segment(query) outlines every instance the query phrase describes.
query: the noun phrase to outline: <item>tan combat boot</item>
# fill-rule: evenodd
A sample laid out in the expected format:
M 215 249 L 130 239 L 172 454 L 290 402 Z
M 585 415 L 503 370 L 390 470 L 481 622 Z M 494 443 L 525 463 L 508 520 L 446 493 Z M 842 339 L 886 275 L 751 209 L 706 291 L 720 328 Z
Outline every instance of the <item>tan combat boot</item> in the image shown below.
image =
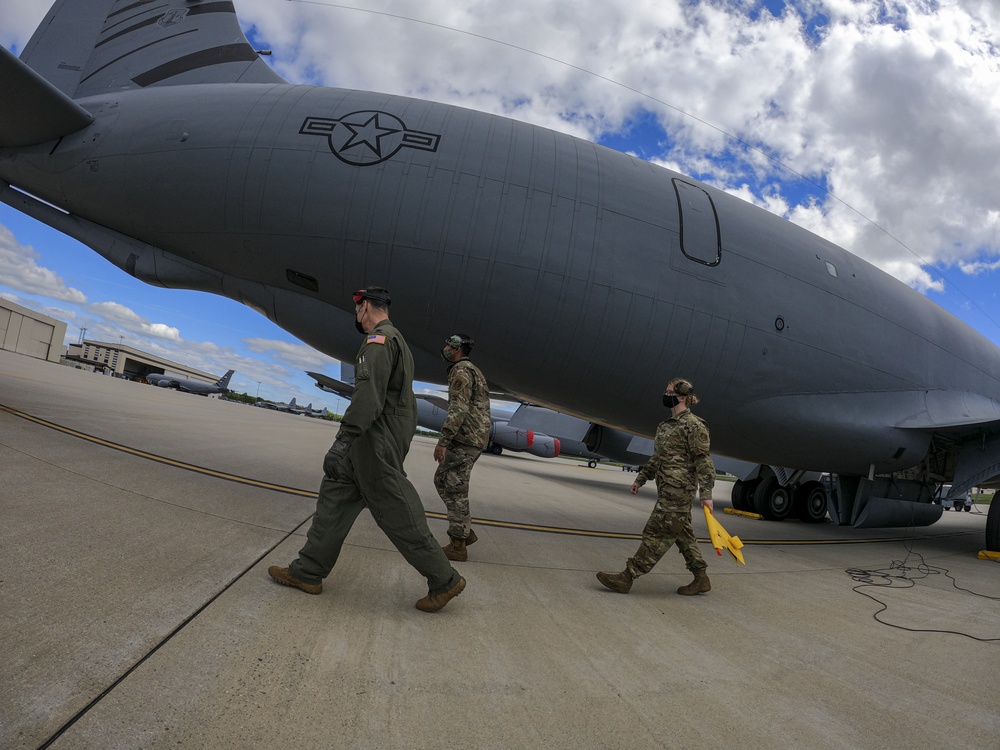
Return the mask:
M 458 539 L 451 537 L 448 545 L 442 548 L 447 558 L 452 561 L 468 561 L 467 543 L 467 539 Z
M 273 566 L 268 567 L 268 574 L 277 582 L 283 585 L 296 588 L 309 594 L 316 595 L 320 594 L 322 590 L 322 583 L 309 583 L 301 580 L 291 575 L 287 567 Z
M 710 581 L 705 571 L 701 570 L 694 574 L 694 579 L 690 584 L 678 588 L 677 593 L 687 596 L 692 596 L 701 593 L 711 591 L 711 586 Z
M 449 590 L 433 596 L 428 592 L 428 595 L 417 601 L 415 605 L 417 609 L 426 612 L 435 612 L 441 609 L 453 598 L 459 595 L 464 589 L 466 585 L 466 580 L 461 576 L 458 582 Z
M 631 587 L 634 579 L 628 569 L 620 573 L 597 572 L 597 579 L 606 587 L 616 592 L 625 594 L 629 593 Z

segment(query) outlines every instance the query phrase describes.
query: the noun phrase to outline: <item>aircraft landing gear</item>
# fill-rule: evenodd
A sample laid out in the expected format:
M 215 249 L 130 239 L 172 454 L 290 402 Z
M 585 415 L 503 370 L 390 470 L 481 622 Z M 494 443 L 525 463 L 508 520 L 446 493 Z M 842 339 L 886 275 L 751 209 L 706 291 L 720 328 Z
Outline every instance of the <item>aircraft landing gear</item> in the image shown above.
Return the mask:
M 793 495 L 795 512 L 802 521 L 809 523 L 820 523 L 825 520 L 827 513 L 827 493 L 822 483 L 818 481 L 808 481 L 797 487 Z
M 731 493 L 731 501 L 734 509 L 747 512 L 754 512 L 752 499 L 757 486 L 761 480 L 755 479 L 746 481 L 742 480 L 737 480 L 734 484 Z
M 778 479 L 774 476 L 763 478 L 754 493 L 753 500 L 754 510 L 769 520 L 780 521 L 788 517 L 792 510 L 792 498 L 790 489 L 779 484 Z
M 987 551 L 1000 552 L 1000 499 L 994 497 L 994 500 L 991 502 L 987 517 L 985 538 Z
M 775 477 L 765 477 L 745 481 L 738 480 L 734 483 L 731 495 L 732 506 L 736 510 L 759 513 L 769 520 L 783 520 L 792 514 L 807 523 L 819 523 L 824 521 L 827 515 L 827 492 L 822 483 L 814 480 L 796 486 L 782 487 Z

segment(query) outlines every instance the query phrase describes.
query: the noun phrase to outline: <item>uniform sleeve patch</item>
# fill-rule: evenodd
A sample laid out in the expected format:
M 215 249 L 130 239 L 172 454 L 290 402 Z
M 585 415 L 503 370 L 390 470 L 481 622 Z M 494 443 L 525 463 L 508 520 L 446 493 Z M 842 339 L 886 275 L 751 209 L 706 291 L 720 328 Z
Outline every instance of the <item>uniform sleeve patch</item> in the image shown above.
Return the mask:
M 386 340 L 385 336 L 381 334 L 370 334 L 366 340 L 366 344 L 385 344 Z

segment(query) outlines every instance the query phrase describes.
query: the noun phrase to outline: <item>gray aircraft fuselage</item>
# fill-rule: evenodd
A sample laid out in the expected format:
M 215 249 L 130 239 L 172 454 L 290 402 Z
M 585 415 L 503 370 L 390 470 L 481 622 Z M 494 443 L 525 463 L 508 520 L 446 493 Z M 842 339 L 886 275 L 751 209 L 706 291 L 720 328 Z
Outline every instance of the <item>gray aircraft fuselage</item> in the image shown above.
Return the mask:
M 442 334 L 459 328 L 476 332 L 478 360 L 494 385 L 544 405 L 645 436 L 665 414 L 659 402 L 664 383 L 675 374 L 693 380 L 702 402 L 697 411 L 712 427 L 713 451 L 765 464 L 856 474 L 906 468 L 923 459 L 931 438 L 924 426 L 940 412 L 1000 418 L 1000 351 L 961 321 L 859 258 L 776 216 L 690 178 L 583 140 L 496 116 L 421 100 L 356 91 L 281 84 L 204 84 L 129 91 L 78 100 L 95 118 L 92 125 L 57 142 L 0 153 L 0 178 L 92 223 L 145 242 L 98 249 L 113 261 L 146 281 L 224 294 L 252 306 L 319 350 L 349 360 L 356 348 L 351 291 L 368 283 L 387 285 L 393 296 L 392 317 L 422 356 L 423 377 L 432 377 Z

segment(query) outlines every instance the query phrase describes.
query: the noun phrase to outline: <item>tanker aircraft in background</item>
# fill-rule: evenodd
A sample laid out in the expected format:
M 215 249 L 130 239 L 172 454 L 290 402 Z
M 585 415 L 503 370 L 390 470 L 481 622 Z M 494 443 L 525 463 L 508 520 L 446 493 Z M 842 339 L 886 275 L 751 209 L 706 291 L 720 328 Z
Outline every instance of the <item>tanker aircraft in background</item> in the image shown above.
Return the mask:
M 515 411 L 501 409 L 491 405 L 491 426 L 487 451 L 499 455 L 505 450 L 525 452 L 544 458 L 558 457 L 562 451 L 559 440 L 529 429 L 512 427 L 508 424 Z M 439 395 L 419 393 L 415 396 L 417 400 L 417 421 L 419 426 L 427 430 L 440 431 L 447 417 L 448 399 Z M 341 363 L 341 381 L 321 373 L 309 372 L 305 373 L 315 380 L 318 388 L 349 400 L 354 396 L 354 369 L 352 365 Z
M 86 244 L 134 277 L 156 285 L 218 293 L 248 305 L 321 352 L 349 362 L 357 349 L 352 292 L 375 283 L 392 290 L 392 317 L 413 349 L 419 381 L 441 381 L 440 332 L 468 330 L 478 339 L 477 362 L 504 393 L 595 425 L 649 438 L 660 418 L 663 384 L 676 374 L 694 382 L 716 453 L 757 463 L 756 475 L 736 484 L 733 499 L 779 519 L 797 506 L 853 526 L 923 525 L 939 519 L 942 507 L 929 501 L 944 482 L 951 498 L 1000 478 L 1000 349 L 928 299 L 847 251 L 761 208 L 679 173 L 574 137 L 506 118 L 415 98 L 287 83 L 247 43 L 231 3 L 190 0 L 57 0 L 19 58 L 0 50 L 0 200 Z M 992 503 L 986 523 L 986 546 L 1000 551 L 1000 503 Z M 831 493 L 804 472 L 836 474 Z
M 319 418 L 324 418 L 332 415 L 325 407 L 321 410 L 315 410 L 311 403 L 305 407 L 298 406 L 295 396 L 287 403 L 279 403 L 262 400 L 256 401 L 255 406 L 271 410 L 293 414 Z
M 159 374 L 151 374 L 146 376 L 146 381 L 151 384 L 163 388 L 172 388 L 180 391 L 207 396 L 211 394 L 225 394 L 229 392 L 229 383 L 235 370 L 228 370 L 225 375 L 213 384 L 208 382 L 181 378 L 173 375 Z

